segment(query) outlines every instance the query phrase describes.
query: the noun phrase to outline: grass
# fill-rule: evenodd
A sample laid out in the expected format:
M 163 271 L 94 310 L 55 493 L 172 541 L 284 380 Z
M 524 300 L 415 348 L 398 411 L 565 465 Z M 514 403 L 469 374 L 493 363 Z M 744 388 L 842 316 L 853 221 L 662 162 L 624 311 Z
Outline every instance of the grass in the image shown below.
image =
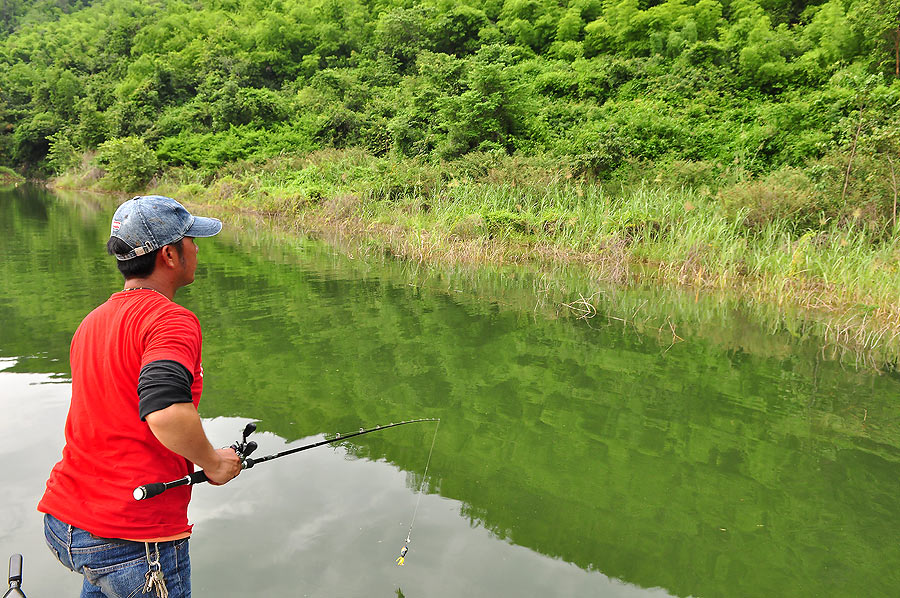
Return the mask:
M 12 169 L 4 166 L 0 166 L 0 182 L 10 183 L 15 182 L 21 182 L 25 181 L 25 177 L 22 176 L 18 173 Z
M 287 228 L 340 234 L 377 249 L 420 264 L 510 264 L 577 265 L 597 281 L 618 284 L 655 283 L 740 296 L 743 300 L 803 310 L 829 345 L 881 355 L 889 360 L 900 353 L 900 249 L 895 228 L 880 234 L 849 219 L 823 221 L 816 229 L 797 230 L 796 223 L 784 217 L 748 224 L 747 211 L 724 205 L 721 195 L 702 185 L 697 188 L 666 186 L 639 180 L 635 183 L 591 183 L 547 158 L 520 158 L 486 154 L 470 155 L 450 164 L 374 157 L 359 150 L 323 150 L 300 157 L 280 157 L 261 164 L 234 163 L 212 175 L 174 168 L 149 184 L 147 189 L 185 201 L 276 215 Z M 96 171 L 85 171 L 57 179 L 57 186 L 81 188 L 96 184 Z M 590 300 L 582 295 L 578 308 L 591 312 Z

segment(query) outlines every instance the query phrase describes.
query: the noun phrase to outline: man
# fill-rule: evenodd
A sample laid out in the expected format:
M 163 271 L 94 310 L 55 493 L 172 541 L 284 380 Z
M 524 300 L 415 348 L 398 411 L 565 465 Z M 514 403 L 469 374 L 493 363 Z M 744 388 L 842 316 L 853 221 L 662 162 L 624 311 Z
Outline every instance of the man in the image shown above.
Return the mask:
M 135 501 L 131 492 L 140 484 L 173 480 L 191 473 L 196 463 L 214 484 L 224 484 L 240 472 L 241 462 L 232 449 L 214 449 L 204 433 L 197 410 L 202 389 L 201 330 L 195 314 L 173 302 L 176 290 L 194 281 L 198 250 L 194 238 L 215 236 L 222 228 L 219 220 L 193 216 L 175 200 L 159 196 L 140 196 L 121 204 L 114 214 L 107 251 L 114 256 L 125 279 L 124 288 L 85 317 L 71 342 L 72 397 L 65 429 L 66 443 L 61 461 L 54 466 L 37 509 L 45 514 L 45 536 L 52 551 L 67 568 L 83 574 L 82 598 L 115 598 L 157 594 L 161 598 L 190 597 L 188 541 L 192 526 L 187 521 L 190 486 L 178 487 L 146 501 Z

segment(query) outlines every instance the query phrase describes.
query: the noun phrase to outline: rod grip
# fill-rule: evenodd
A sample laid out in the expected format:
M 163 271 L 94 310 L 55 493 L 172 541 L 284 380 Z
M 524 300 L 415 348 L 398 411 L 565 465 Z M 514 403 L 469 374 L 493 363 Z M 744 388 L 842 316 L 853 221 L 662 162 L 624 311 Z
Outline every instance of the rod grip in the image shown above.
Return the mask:
M 13 554 L 9 560 L 9 577 L 8 582 L 9 584 L 16 583 L 21 583 L 22 579 L 22 572 L 23 558 L 21 554 Z
M 133 496 L 135 500 L 143 500 L 154 497 L 164 492 L 167 488 L 165 483 L 150 483 L 152 484 L 147 484 L 137 487 L 133 492 Z
M 203 470 L 198 470 L 188 475 L 189 481 L 188 485 L 192 485 L 209 481 L 208 477 Z
M 203 470 L 199 470 L 172 482 L 164 483 L 153 483 L 140 486 L 134 489 L 133 496 L 135 500 L 145 500 L 157 496 L 169 489 L 185 485 L 193 485 L 198 483 L 207 482 L 208 478 Z

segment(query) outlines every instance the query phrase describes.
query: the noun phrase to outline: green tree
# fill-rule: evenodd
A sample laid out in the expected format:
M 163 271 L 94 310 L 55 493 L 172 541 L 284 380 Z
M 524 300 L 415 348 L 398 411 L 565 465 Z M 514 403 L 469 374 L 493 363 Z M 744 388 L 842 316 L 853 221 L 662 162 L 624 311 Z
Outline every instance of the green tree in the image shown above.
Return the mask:
M 560 19 L 557 26 L 556 40 L 562 42 L 579 40 L 584 26 L 580 8 L 570 8 Z
M 865 37 L 868 46 L 875 51 L 874 58 L 875 62 L 879 64 L 891 63 L 895 77 L 900 77 L 900 0 L 857 0 L 852 4 L 851 11 L 855 28 Z
M 465 4 L 458 4 L 447 10 L 440 10 L 430 25 L 430 33 L 435 52 L 464 56 L 476 52 L 481 44 L 481 33 L 490 23 L 485 11 Z
M 67 170 L 76 166 L 81 162 L 81 154 L 75 146 L 70 140 L 68 135 L 64 131 L 60 131 L 48 137 L 49 145 L 49 150 L 47 156 L 47 160 L 49 164 L 57 174 L 61 174 Z
M 50 142 L 49 137 L 61 128 L 62 122 L 56 114 L 49 112 L 40 112 L 23 120 L 15 127 L 13 136 L 14 144 L 14 157 L 18 163 L 28 166 L 35 166 L 44 159 L 49 149 Z
M 377 50 L 397 61 L 399 68 L 404 71 L 412 64 L 420 51 L 431 49 L 431 43 L 427 29 L 429 16 L 424 8 L 420 7 L 412 8 L 397 8 L 381 14 L 375 26 L 375 41 Z
M 447 137 L 436 148 L 441 155 L 449 157 L 461 154 L 474 149 L 481 151 L 496 149 L 510 152 L 515 149 L 514 139 L 527 130 L 529 108 L 524 86 L 515 77 L 508 67 L 514 59 L 508 49 L 500 46 L 486 46 L 468 60 L 465 82 L 466 89 L 459 95 L 443 103 L 442 117 L 446 123 Z

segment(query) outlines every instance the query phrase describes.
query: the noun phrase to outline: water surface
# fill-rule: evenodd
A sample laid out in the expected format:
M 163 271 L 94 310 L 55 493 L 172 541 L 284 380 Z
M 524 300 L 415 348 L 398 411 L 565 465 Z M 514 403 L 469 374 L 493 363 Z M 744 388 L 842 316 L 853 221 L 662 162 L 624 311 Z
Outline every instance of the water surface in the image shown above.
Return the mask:
M 213 239 L 201 240 L 197 282 L 176 297 L 198 315 L 204 328 L 205 389 L 201 413 L 214 444 L 230 445 L 246 421 L 260 421 L 260 453 L 274 452 L 333 433 L 417 417 L 442 419 L 405 568 L 392 565 L 408 531 L 434 430 L 432 425 L 409 425 L 259 466 L 223 488 L 197 487 L 190 511 L 195 595 L 415 596 L 894 596 L 898 587 L 900 466 L 898 374 L 856 371 L 824 358 L 814 342 L 767 334 L 765 323 L 750 322 L 740 310 L 723 310 L 724 331 L 680 332 L 683 342 L 660 342 L 660 335 L 593 320 L 548 316 L 515 300 L 534 286 L 525 274 L 503 270 L 474 280 L 436 272 L 424 278 L 389 260 L 346 255 L 321 242 L 288 238 L 245 223 Z M 114 203 L 101 199 L 63 200 L 29 187 L 0 191 L 0 458 L 0 556 L 24 552 L 28 596 L 76 595 L 80 581 L 54 562 L 42 544 L 37 504 L 48 471 L 59 457 L 68 393 L 68 343 L 82 316 L 121 287 L 121 279 L 103 250 Z M 710 340 L 772 337 L 776 352 Z

